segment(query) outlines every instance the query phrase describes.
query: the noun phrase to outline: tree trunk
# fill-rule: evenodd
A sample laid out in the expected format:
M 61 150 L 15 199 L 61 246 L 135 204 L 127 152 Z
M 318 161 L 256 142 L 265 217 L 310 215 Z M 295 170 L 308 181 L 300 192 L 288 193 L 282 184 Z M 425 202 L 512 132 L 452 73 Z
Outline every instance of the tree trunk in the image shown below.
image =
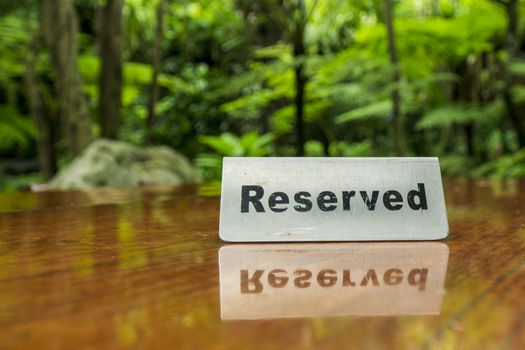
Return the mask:
M 390 122 L 389 131 L 394 151 L 397 156 L 401 155 L 405 153 L 405 145 L 402 127 L 400 108 L 401 100 L 399 88 L 400 79 L 398 55 L 395 38 L 395 33 L 393 23 L 393 5 L 392 0 L 385 0 L 385 24 L 387 31 L 389 56 L 390 62 L 394 70 L 393 72 L 392 79 L 393 87 L 391 93 L 392 108 Z
M 335 140 L 335 138 L 325 117 L 326 116 L 321 116 L 317 119 L 319 127 L 321 131 L 321 142 L 323 146 L 324 155 L 327 157 L 330 156 L 330 146 L 331 142 Z
M 42 177 L 48 181 L 57 171 L 57 163 L 55 155 L 55 139 L 53 122 L 46 114 L 42 97 L 40 92 L 38 78 L 37 74 L 35 70 L 37 58 L 38 46 L 38 38 L 36 33 L 28 48 L 26 59 L 26 65 L 24 79 L 25 87 L 31 116 L 36 127 L 37 136 L 36 140 L 39 164 Z
M 525 147 L 525 128 L 522 121 L 512 92 L 514 84 L 514 80 L 511 73 L 509 71 L 506 63 L 502 63 L 502 66 L 504 78 L 504 84 L 502 96 L 507 112 L 508 117 L 513 127 L 516 134 L 520 149 Z M 506 36 L 505 49 L 508 55 L 508 59 L 511 60 L 515 58 L 519 49 L 518 26 L 519 17 L 518 4 L 518 0 L 509 0 L 508 2 L 496 1 L 500 4 L 504 6 L 508 21 L 507 32 Z
M 305 133 L 304 120 L 305 89 L 307 82 L 307 78 L 304 71 L 305 46 L 304 39 L 304 33 L 306 17 L 306 12 L 305 5 L 303 0 L 299 0 L 299 10 L 301 13 L 301 18 L 296 23 L 292 37 L 293 52 L 295 61 L 294 75 L 296 92 L 294 101 L 295 105 L 296 119 L 296 131 L 297 143 L 296 156 L 304 156 Z
M 106 3 L 102 11 L 100 33 L 99 31 L 101 67 L 99 78 L 99 113 L 102 137 L 112 139 L 117 139 L 119 130 L 122 90 L 123 73 L 122 68 L 123 37 L 122 32 L 122 18 L 123 0 L 106 0 Z
M 476 155 L 475 147 L 474 142 L 474 125 L 473 123 L 469 123 L 464 126 L 464 128 L 466 141 L 467 151 L 468 156 L 473 159 Z
M 432 0 L 431 5 L 431 15 L 434 17 L 439 17 L 441 12 L 440 4 L 440 0 Z
M 296 156 L 304 156 L 305 133 L 304 128 L 304 96 L 306 83 L 306 79 L 303 72 L 304 68 L 303 63 L 296 65 L 295 72 L 295 83 L 296 93 L 294 103 L 295 101 L 296 119 L 296 127 L 297 145 Z
M 58 97 L 59 113 L 59 118 L 67 138 L 70 151 L 73 156 L 78 155 L 92 140 L 91 122 L 86 99 L 82 91 L 82 81 L 77 66 L 77 44 L 76 39 L 78 23 L 72 0 L 41 0 L 41 24 L 43 36 L 50 55 L 56 78 L 56 89 Z
M 150 89 L 150 94 L 148 102 L 148 107 L 146 131 L 146 138 L 148 143 L 152 143 L 153 136 L 152 134 L 156 119 L 155 107 L 159 97 L 158 77 L 161 70 L 162 52 L 163 30 L 163 22 L 164 0 L 159 0 L 156 13 L 156 19 L 157 17 L 155 40 L 154 47 L 153 70 L 152 79 Z

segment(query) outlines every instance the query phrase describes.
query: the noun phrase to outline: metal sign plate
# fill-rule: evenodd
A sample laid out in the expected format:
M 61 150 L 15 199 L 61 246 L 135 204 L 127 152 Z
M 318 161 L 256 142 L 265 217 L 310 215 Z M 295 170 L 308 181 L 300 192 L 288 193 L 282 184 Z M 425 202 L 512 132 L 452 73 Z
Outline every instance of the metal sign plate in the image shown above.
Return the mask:
M 448 233 L 448 224 L 439 163 L 437 158 L 247 158 L 225 157 L 223 166 L 219 236 L 225 241 L 237 242 L 304 241 L 365 241 L 388 240 L 434 240 L 446 237 Z
M 270 245 L 266 244 L 234 245 L 221 248 L 219 254 L 220 289 L 221 319 L 265 319 L 295 317 L 315 317 L 353 315 L 408 315 L 439 314 L 443 295 L 449 252 L 446 244 L 434 242 L 385 242 L 381 243 L 282 244 Z

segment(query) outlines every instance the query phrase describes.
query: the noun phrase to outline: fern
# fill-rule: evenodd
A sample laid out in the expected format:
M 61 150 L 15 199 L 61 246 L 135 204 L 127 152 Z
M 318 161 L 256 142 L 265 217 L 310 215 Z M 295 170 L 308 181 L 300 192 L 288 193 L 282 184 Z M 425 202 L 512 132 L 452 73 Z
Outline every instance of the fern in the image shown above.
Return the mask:
M 444 126 L 444 125 L 461 124 L 472 122 L 474 116 L 474 112 L 472 110 L 469 106 L 461 105 L 450 105 L 435 109 L 424 115 L 416 125 L 416 129 L 420 130 L 427 129 Z
M 521 77 L 525 77 L 525 61 L 519 60 L 513 60 L 508 63 L 508 68 L 511 73 L 516 76 Z
M 240 137 L 240 138 L 229 132 L 221 134 L 220 136 L 202 136 L 198 139 L 201 143 L 208 146 L 214 150 L 219 154 L 223 156 L 263 156 L 268 154 L 268 146 L 273 139 L 273 134 L 266 134 L 261 136 L 255 132 L 246 133 Z
M 421 130 L 456 124 L 465 124 L 473 122 L 484 124 L 493 124 L 499 121 L 503 114 L 504 110 L 502 101 L 499 99 L 483 107 L 479 107 L 467 104 L 451 104 L 433 110 L 423 116 L 416 125 L 416 130 Z
M 465 175 L 470 173 L 474 165 L 473 160 L 466 156 L 457 154 L 451 154 L 453 155 L 448 155 L 440 157 L 440 166 L 443 174 L 445 175 L 452 176 Z
M 498 159 L 485 164 L 477 168 L 474 172 L 474 176 L 486 176 L 509 177 L 521 177 L 525 176 L 525 149 L 523 149 L 513 154 L 501 157 Z
M 377 118 L 382 119 L 386 119 L 390 111 L 391 111 L 392 105 L 390 100 L 382 100 L 350 111 L 337 116 L 336 119 L 336 123 L 344 123 L 352 121 L 373 119 Z
M 270 150 L 269 146 L 275 137 L 271 134 L 260 135 L 255 132 L 250 132 L 238 137 L 230 133 L 224 133 L 219 136 L 202 136 L 198 138 L 200 142 L 214 150 L 218 154 L 211 154 L 207 153 L 201 154 L 197 157 L 196 164 L 203 174 L 204 178 L 216 180 L 221 178 L 222 166 L 222 160 L 223 156 L 265 156 L 269 154 Z
M 29 146 L 30 142 L 36 137 L 36 130 L 31 119 L 21 116 L 16 109 L 10 106 L 0 106 L 0 151 L 3 151 L 18 147 L 24 148 Z

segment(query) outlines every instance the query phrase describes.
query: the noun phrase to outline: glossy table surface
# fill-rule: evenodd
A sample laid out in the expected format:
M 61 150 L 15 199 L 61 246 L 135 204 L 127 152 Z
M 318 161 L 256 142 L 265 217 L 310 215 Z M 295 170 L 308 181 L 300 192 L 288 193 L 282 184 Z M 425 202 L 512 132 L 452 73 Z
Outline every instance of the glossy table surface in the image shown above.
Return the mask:
M 87 192 L 55 192 L 0 194 L 0 349 L 102 349 L 106 348 L 181 349 L 381 349 L 525 349 L 525 181 L 514 179 L 475 180 L 457 178 L 444 181 L 450 228 L 449 238 L 436 242 L 390 242 L 362 243 L 231 245 L 218 239 L 219 198 L 200 196 L 195 188 L 106 189 Z

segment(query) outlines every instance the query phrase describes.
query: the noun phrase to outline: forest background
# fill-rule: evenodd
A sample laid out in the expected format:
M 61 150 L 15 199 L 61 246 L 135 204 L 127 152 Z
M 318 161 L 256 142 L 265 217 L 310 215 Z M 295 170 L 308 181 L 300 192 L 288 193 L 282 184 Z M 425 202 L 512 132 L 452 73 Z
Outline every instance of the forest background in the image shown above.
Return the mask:
M 0 0 L 0 190 L 15 190 L 48 180 L 96 138 L 118 139 L 140 146 L 161 144 L 172 147 L 192 160 L 201 170 L 206 180 L 220 179 L 221 156 L 439 156 L 444 175 L 489 176 L 525 176 L 525 3 L 518 0 L 81 0 Z

